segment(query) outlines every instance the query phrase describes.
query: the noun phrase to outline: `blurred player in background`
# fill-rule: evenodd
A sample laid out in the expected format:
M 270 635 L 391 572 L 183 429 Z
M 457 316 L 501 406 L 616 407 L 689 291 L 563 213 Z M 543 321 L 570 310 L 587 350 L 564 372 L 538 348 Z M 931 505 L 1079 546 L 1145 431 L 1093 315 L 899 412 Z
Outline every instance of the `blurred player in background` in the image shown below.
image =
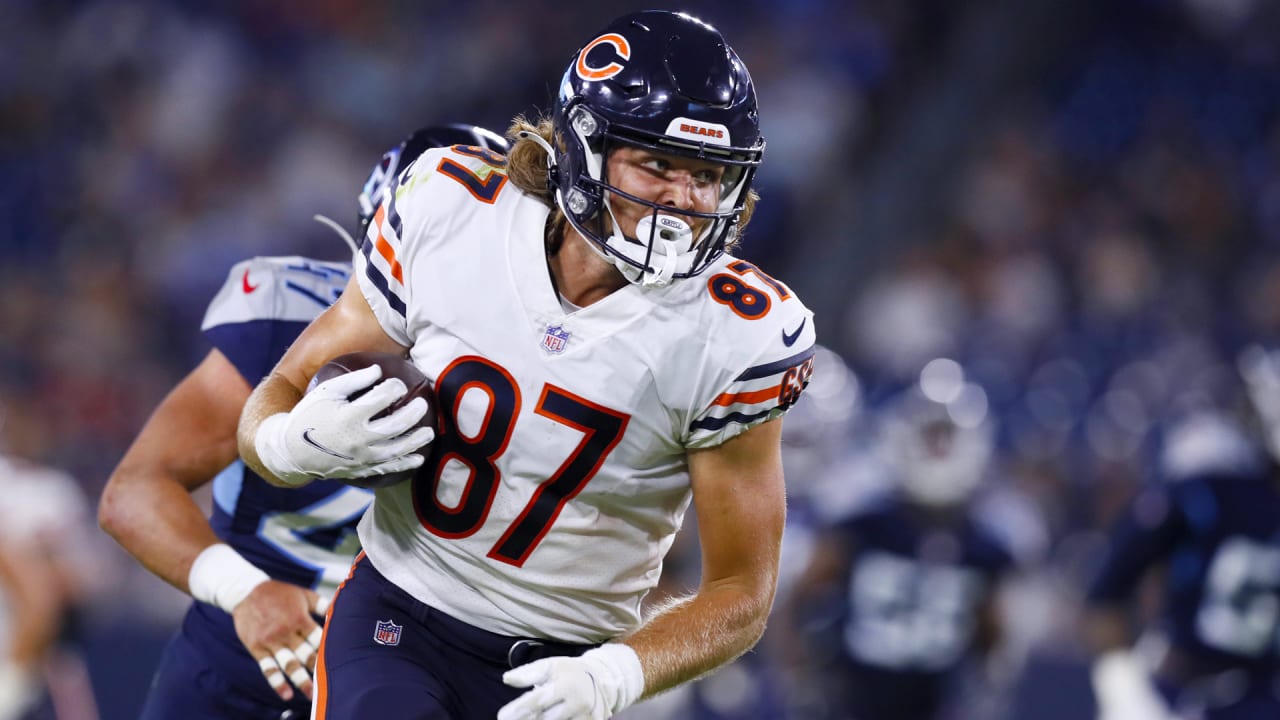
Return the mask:
M 441 417 L 429 464 L 410 482 L 380 489 L 359 527 L 365 554 L 333 601 L 318 667 L 318 718 L 368 717 L 378 713 L 425 718 L 605 718 L 638 700 L 714 670 L 757 643 L 773 599 L 785 509 L 780 451 L 781 418 L 808 381 L 815 338 L 810 313 L 788 287 L 728 253 L 755 200 L 749 188 L 763 154 L 754 87 L 741 60 L 716 29 L 689 15 L 651 10 L 618 18 L 571 56 L 550 116 L 534 125 L 517 118 L 510 158 L 477 152 L 431 151 L 403 176 L 369 231 L 352 281 L 336 304 L 307 329 L 250 399 L 241 426 L 241 455 L 284 485 L 296 487 L 319 477 L 361 477 L 415 467 L 426 433 L 407 432 L 422 415 L 406 415 L 399 427 L 369 418 L 405 393 L 403 383 L 363 369 L 303 391 L 318 368 L 335 355 L 358 350 L 408 354 L 434 383 Z M 704 553 L 699 589 L 642 620 L 640 603 L 657 582 L 663 560 L 690 504 L 695 508 Z M 354 404 L 349 391 L 374 386 Z
M 64 472 L 0 455 L 0 590 L 0 720 L 97 720 L 97 711 L 86 670 L 75 646 L 78 620 L 98 586 L 97 555 L 89 504 L 79 484 Z
M 253 385 L 266 375 L 305 326 L 331 304 L 351 276 L 351 262 L 328 262 L 299 257 L 258 257 L 237 264 L 208 308 L 202 328 L 214 348 L 162 401 L 116 468 L 103 494 L 99 512 L 101 526 L 153 573 L 197 599 L 164 653 L 142 718 L 303 718 L 309 713 L 315 652 L 320 636 L 319 616 L 360 548 L 354 526 L 373 496 L 369 491 L 338 484 L 316 484 L 292 493 L 267 484 L 237 459 L 235 435 L 238 418 Z M 507 145 L 499 135 L 467 124 L 423 128 L 384 155 L 359 194 L 361 233 L 395 177 L 427 148 L 458 144 L 501 153 Z M 213 515 L 207 520 L 189 493 L 212 481 Z M 320 217 L 342 234 L 355 252 L 354 240 L 337 224 Z
M 1257 720 L 1280 717 L 1280 468 L 1280 353 L 1254 346 L 1241 355 L 1239 363 L 1250 408 L 1245 424 L 1220 416 L 1197 416 L 1172 432 L 1164 450 L 1160 481 L 1136 495 L 1112 529 L 1109 551 L 1088 593 L 1087 633 L 1096 655 L 1092 675 L 1100 720 Z M 1135 648 L 1133 615 L 1142 615 L 1139 590 L 1158 567 L 1163 569 L 1158 618 Z
M 995 430 L 982 388 L 966 380 L 958 363 L 940 358 L 926 365 L 918 384 L 898 396 L 882 411 L 879 453 L 886 479 L 875 483 L 867 477 L 847 477 L 840 519 L 828 518 L 782 618 L 799 644 L 789 651 L 795 674 L 808 680 L 798 717 L 868 720 L 928 720 L 937 718 L 960 697 L 962 679 L 997 674 L 1007 683 L 1010 668 L 1003 667 L 1000 590 L 1017 566 L 1034 552 L 1042 530 L 1016 536 L 1009 529 L 1028 525 L 1006 521 L 1010 507 L 978 493 L 991 480 Z M 858 498 L 849 508 L 847 498 Z

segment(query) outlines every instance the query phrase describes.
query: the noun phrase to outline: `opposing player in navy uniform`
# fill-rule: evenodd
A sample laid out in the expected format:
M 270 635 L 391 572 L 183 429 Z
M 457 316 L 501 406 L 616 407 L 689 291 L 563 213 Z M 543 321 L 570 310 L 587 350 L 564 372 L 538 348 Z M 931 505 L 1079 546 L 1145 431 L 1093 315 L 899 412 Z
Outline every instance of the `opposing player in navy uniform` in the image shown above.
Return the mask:
M 353 272 L 350 262 L 329 262 L 300 257 L 257 257 L 237 264 L 207 310 L 202 329 L 214 348 L 161 402 L 111 476 L 100 503 L 100 525 L 152 572 L 197 600 L 166 649 L 143 712 L 143 718 L 258 718 L 305 717 L 309 712 L 313 670 L 324 608 L 360 547 L 354 526 L 373 496 L 369 491 L 340 484 L 318 484 L 293 492 L 269 485 L 237 459 L 235 434 L 238 418 L 253 385 L 267 374 L 304 327 L 336 299 Z M 421 129 L 384 155 L 359 194 L 361 229 L 367 225 L 395 175 L 427 148 L 458 144 L 504 153 L 507 143 L 493 132 L 467 125 L 446 125 Z M 212 481 L 213 514 L 207 520 L 189 493 Z
M 1101 720 L 1170 720 L 1177 717 L 1210 720 L 1260 720 L 1280 717 L 1280 467 L 1280 355 L 1254 346 L 1241 355 L 1240 368 L 1251 407 L 1246 422 L 1220 416 L 1197 416 L 1169 435 L 1158 479 L 1134 497 L 1113 527 L 1108 552 L 1088 592 L 1087 634 L 1096 656 L 1091 674 Z M 1152 642 L 1133 643 L 1138 591 L 1158 567 L 1164 570 L 1158 614 L 1144 633 Z
M 988 418 L 985 394 L 979 386 L 964 380 L 961 368 L 951 360 L 934 360 L 921 375 L 921 382 L 892 400 L 882 413 L 881 480 L 848 477 L 845 492 L 860 498 L 844 517 L 832 521 L 819 535 L 808 566 L 795 587 L 783 621 L 795 629 L 799 646 L 789 653 L 820 699 L 806 699 L 806 714 L 816 717 L 862 720 L 925 720 L 938 717 L 953 699 L 969 662 L 987 660 L 1002 640 L 997 593 L 1030 543 L 1011 536 L 992 506 L 979 501 L 978 490 L 990 478 L 994 422 Z
M 763 631 L 776 587 L 785 502 L 780 452 L 781 420 L 809 381 L 815 337 L 811 313 L 786 285 L 729 253 L 754 201 L 751 182 L 764 152 L 754 88 L 744 63 L 715 28 L 687 14 L 648 10 L 616 19 L 570 57 L 549 117 L 514 123 L 509 157 L 455 149 L 426 152 L 403 176 L 369 227 L 352 282 L 335 305 L 306 330 L 249 400 L 240 427 L 241 457 L 283 486 L 302 486 L 318 478 L 355 478 L 423 466 L 411 481 L 382 488 L 358 527 L 364 553 L 331 605 L 317 670 L 317 718 L 606 718 L 639 700 L 710 672 L 752 648 Z M 371 418 L 406 393 L 403 383 L 372 366 L 305 388 L 327 359 L 354 350 L 406 355 L 434 384 L 440 418 L 430 453 L 417 453 L 431 429 L 410 430 L 427 408 L 417 397 L 417 416 Z M 703 548 L 700 586 L 647 616 L 640 611 L 687 510 L 693 507 Z M 353 403 L 350 392 L 372 388 Z

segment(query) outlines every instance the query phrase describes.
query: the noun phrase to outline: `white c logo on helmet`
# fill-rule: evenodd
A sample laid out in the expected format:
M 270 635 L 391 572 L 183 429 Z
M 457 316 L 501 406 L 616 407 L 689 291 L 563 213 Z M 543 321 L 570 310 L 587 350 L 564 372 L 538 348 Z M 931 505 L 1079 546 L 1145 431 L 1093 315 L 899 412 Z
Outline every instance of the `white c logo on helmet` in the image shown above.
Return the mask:
M 618 57 L 624 61 L 630 58 L 630 49 L 629 42 L 621 35 L 614 33 L 608 33 L 593 40 L 582 49 L 575 65 L 576 72 L 583 80 L 603 80 L 614 76 L 624 69 L 624 64 L 614 61 L 602 67 L 593 67 L 587 64 L 587 54 L 600 44 L 607 44 L 612 45 Z

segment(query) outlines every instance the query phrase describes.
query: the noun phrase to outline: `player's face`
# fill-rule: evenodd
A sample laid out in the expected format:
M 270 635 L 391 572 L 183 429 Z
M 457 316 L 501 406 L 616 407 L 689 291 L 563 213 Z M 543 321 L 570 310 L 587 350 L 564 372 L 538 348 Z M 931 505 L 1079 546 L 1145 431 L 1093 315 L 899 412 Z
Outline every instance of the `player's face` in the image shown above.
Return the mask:
M 642 199 L 680 211 L 713 212 L 718 207 L 725 167 L 717 163 L 671 155 L 635 147 L 620 147 L 610 154 L 607 166 L 608 181 L 620 190 Z M 644 217 L 652 213 L 652 209 L 635 203 L 615 195 L 609 201 L 623 234 L 634 238 L 637 223 Z M 708 220 L 695 217 L 691 222 L 696 238 Z

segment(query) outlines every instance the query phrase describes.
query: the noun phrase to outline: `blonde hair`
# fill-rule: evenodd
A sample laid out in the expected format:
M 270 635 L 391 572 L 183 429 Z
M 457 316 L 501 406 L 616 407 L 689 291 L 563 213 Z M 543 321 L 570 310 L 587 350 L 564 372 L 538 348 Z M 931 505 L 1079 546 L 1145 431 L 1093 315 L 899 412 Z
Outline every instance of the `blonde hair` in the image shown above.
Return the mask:
M 557 139 L 551 117 L 542 116 L 534 120 L 522 114 L 514 118 L 506 134 L 511 143 L 508 159 L 507 173 L 510 181 L 522 190 L 538 198 L 553 209 L 553 218 L 549 225 L 554 231 L 548 235 L 548 243 L 558 243 L 559 231 L 565 221 L 564 213 L 555 205 L 554 190 L 548 183 L 546 151 L 534 140 L 520 137 L 521 132 L 533 133 L 541 137 L 554 147 L 564 148 L 563 143 Z M 743 206 L 733 241 L 724 250 L 731 250 L 738 244 L 753 213 L 760 196 L 753 188 L 748 194 Z M 549 251 L 554 253 L 554 248 L 548 247 Z

